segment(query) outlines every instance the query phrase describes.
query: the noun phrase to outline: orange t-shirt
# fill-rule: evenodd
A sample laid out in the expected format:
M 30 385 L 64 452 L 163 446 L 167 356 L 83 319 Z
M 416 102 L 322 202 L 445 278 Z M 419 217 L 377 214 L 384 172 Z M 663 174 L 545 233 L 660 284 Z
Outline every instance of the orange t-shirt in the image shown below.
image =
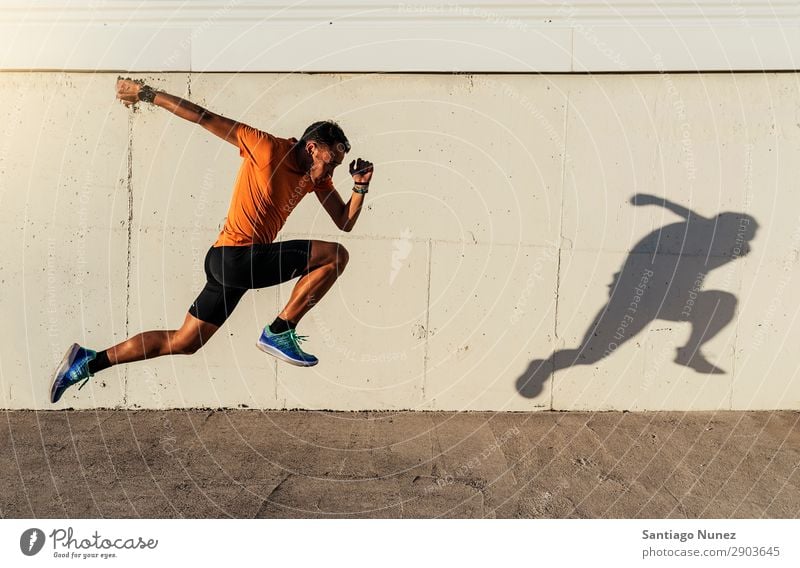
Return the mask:
M 228 214 L 223 228 L 214 246 L 239 246 L 272 243 L 285 222 L 288 216 L 304 196 L 319 188 L 333 187 L 329 177 L 315 186 L 300 168 L 291 150 L 298 140 L 279 138 L 240 123 L 237 129 L 237 138 L 240 154 L 244 159 L 238 173 Z

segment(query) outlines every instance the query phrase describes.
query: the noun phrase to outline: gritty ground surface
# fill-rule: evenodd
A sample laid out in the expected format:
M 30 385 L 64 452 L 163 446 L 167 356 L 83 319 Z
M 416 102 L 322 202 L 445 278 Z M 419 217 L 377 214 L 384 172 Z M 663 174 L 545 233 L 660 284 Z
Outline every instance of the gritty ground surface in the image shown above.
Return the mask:
M 111 518 L 148 517 L 351 517 L 728 518 L 797 518 L 800 514 L 800 412 L 734 413 L 368 413 L 213 411 L 6 412 L 0 427 L 0 516 L 5 517 Z

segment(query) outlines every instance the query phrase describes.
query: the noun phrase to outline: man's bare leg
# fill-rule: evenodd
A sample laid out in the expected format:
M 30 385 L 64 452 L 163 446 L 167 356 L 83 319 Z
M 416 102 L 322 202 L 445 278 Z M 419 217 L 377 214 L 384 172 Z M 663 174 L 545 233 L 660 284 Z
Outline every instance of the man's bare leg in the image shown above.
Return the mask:
M 198 350 L 217 330 L 218 326 L 201 321 L 188 314 L 181 329 L 150 331 L 141 333 L 121 343 L 101 352 L 95 352 L 75 344 L 68 349 L 53 378 L 50 393 L 51 402 L 57 403 L 67 388 L 82 381 L 86 381 L 95 374 L 113 365 L 148 359 L 170 354 L 191 354 Z
M 327 292 L 341 274 L 348 263 L 349 255 L 344 247 L 336 243 L 314 240 L 312 243 L 308 269 L 306 274 L 298 280 L 285 307 L 280 313 L 278 317 L 296 325 L 300 320 Z
M 114 365 L 155 358 L 161 356 L 175 354 L 193 354 L 202 347 L 220 327 L 200 320 L 187 313 L 185 320 L 180 329 L 174 330 L 157 330 L 144 332 L 130 338 L 106 350 L 110 364 Z
M 304 338 L 295 334 L 295 328 L 300 320 L 325 294 L 343 271 L 348 261 L 349 256 L 345 248 L 335 243 L 320 241 L 311 241 L 309 260 L 304 274 L 295 285 L 289 300 L 274 322 L 265 327 L 256 345 L 259 349 L 288 363 L 303 367 L 308 367 L 318 364 L 318 359 L 300 348 L 299 344 Z

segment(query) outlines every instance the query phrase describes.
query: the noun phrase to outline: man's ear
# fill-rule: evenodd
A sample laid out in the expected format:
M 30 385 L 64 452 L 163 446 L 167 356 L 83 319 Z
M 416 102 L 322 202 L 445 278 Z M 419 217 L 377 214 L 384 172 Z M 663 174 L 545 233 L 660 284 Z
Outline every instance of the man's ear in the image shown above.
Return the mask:
M 317 148 L 317 146 L 316 142 L 312 141 L 308 141 L 306 144 L 306 150 L 307 154 L 311 157 L 313 157 L 313 150 Z

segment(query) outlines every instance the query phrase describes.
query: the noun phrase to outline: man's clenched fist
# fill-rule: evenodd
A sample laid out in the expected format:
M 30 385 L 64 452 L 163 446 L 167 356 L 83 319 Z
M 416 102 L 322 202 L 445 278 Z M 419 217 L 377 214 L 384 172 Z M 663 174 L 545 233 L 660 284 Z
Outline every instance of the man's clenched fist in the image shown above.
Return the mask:
M 141 82 L 129 79 L 118 78 L 116 85 L 116 95 L 117 99 L 121 100 L 126 107 L 129 107 L 139 101 L 138 97 L 139 93 L 142 86 Z

